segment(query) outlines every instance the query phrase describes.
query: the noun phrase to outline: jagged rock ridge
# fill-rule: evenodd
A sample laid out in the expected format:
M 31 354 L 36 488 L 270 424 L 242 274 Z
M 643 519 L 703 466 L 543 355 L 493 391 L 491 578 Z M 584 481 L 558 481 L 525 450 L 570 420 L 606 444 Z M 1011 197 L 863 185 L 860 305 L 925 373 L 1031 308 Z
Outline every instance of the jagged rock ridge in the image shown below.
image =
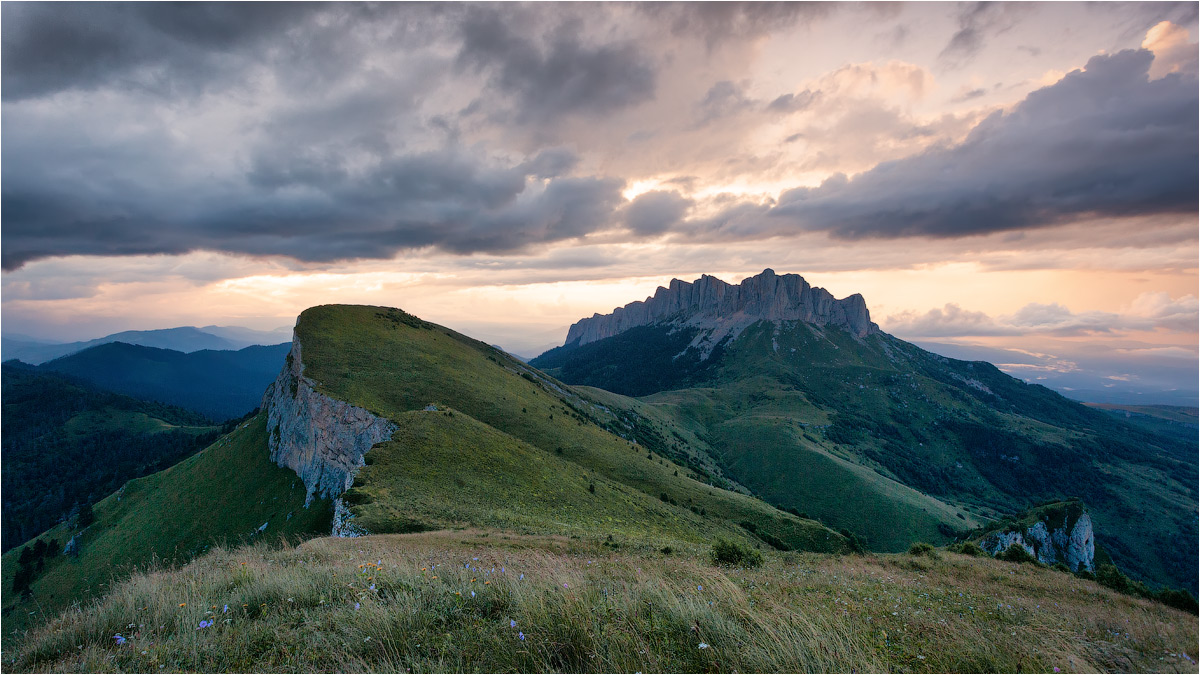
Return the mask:
M 722 339 L 735 337 L 742 329 L 759 320 L 800 321 L 821 326 L 839 326 L 860 338 L 879 331 L 878 326 L 871 322 L 865 301 L 859 293 L 840 300 L 824 289 L 812 286 L 797 274 L 778 275 L 770 268 L 760 274 L 747 278 L 739 284 L 730 284 L 706 274 L 691 284 L 678 279 L 671 280 L 668 288 L 659 287 L 654 296 L 616 309 L 610 314 L 583 319 L 569 327 L 566 345 L 580 345 L 611 337 L 634 327 L 668 321 L 711 329 L 704 338 L 711 346 Z

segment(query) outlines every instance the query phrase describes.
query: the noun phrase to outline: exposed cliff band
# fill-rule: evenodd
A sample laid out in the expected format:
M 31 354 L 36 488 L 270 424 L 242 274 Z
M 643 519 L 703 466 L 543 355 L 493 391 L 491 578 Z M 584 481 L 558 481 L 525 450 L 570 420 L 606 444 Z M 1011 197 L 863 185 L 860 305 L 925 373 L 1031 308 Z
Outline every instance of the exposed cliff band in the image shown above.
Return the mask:
M 760 274 L 746 279 L 736 286 L 706 274 L 691 284 L 675 278 L 667 288 L 660 287 L 654 296 L 616 309 L 610 314 L 583 319 L 569 327 L 566 345 L 580 345 L 610 337 L 634 327 L 668 321 L 713 328 L 723 337 L 734 337 L 745 327 L 758 320 L 801 321 L 820 326 L 839 326 L 860 338 L 879 331 L 878 326 L 871 322 L 865 301 L 861 295 L 855 294 L 840 300 L 824 289 L 810 286 L 801 276 L 794 274 L 776 275 L 772 269 L 766 269 Z
M 1069 513 L 1061 524 L 1048 523 L 1040 521 L 1022 530 L 999 532 L 988 535 L 981 542 L 981 547 L 991 555 L 1007 550 L 1013 544 L 1018 544 L 1044 564 L 1064 563 L 1073 573 L 1082 570 L 1095 572 L 1095 542 L 1091 517 L 1085 512 L 1072 522 Z
M 316 391 L 312 381 L 304 376 L 300 341 L 294 338 L 285 366 L 275 381 L 265 392 L 262 405 L 267 414 L 268 442 L 271 460 L 281 467 L 292 468 L 303 481 L 307 489 L 306 505 L 316 496 L 336 499 L 351 486 L 356 473 L 364 464 L 364 455 L 374 444 L 390 439 L 397 425 L 362 408 L 329 397 Z M 334 534 L 340 534 L 336 525 Z

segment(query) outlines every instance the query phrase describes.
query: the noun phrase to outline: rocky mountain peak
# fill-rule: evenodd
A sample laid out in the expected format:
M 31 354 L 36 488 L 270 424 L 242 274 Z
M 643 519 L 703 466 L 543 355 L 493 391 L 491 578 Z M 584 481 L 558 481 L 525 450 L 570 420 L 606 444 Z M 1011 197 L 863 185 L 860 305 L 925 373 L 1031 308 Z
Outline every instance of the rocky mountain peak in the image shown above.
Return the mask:
M 747 326 L 759 320 L 786 321 L 802 321 L 816 325 L 843 327 L 859 338 L 879 331 L 878 326 L 871 322 L 865 301 L 858 293 L 839 300 L 823 288 L 813 287 L 797 274 L 777 274 L 769 268 L 759 274 L 745 279 L 739 284 L 730 284 L 710 275 L 703 275 L 692 283 L 673 278 L 667 287 L 659 287 L 653 296 L 621 307 L 606 315 L 597 314 L 571 325 L 565 344 L 584 344 L 616 335 L 633 327 L 668 321 L 714 329 L 711 339 L 734 337 Z

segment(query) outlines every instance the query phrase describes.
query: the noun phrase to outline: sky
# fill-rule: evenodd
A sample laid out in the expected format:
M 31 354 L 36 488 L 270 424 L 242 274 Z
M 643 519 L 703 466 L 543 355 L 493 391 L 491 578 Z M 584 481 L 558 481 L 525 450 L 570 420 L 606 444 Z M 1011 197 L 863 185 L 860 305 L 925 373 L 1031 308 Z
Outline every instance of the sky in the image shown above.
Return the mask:
M 1086 398 L 1197 404 L 1198 193 L 1197 3 L 858 3 L 212 4 L 6 3 L 0 5 L 0 314 L 4 334 L 73 341 L 123 330 L 193 325 L 289 326 L 305 307 L 337 301 L 395 306 L 528 356 L 561 343 L 572 321 L 644 298 L 672 279 L 714 275 L 732 283 L 766 269 L 798 274 L 840 297 L 861 292 L 882 329 L 951 356 L 991 360 L 1012 374 Z

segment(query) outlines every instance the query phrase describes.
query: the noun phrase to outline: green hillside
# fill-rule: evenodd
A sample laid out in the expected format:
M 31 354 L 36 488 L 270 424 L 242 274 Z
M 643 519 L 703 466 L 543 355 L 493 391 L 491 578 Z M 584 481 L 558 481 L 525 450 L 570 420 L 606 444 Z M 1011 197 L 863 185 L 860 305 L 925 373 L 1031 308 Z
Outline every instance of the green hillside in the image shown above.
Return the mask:
M 91 504 L 119 488 L 126 481 L 166 468 L 211 443 L 221 432 L 221 427 L 192 411 L 99 390 L 83 382 L 54 373 L 44 373 L 14 361 L 1 365 L 3 400 L 3 502 L 2 517 L 3 551 L 21 544 L 82 507 Z
M 114 580 L 128 575 L 135 568 L 185 562 L 216 544 L 235 545 L 260 539 L 300 538 L 330 532 L 331 508 L 327 501 L 304 507 L 305 488 L 293 472 L 268 462 L 266 447 L 265 416 L 260 414 L 197 454 L 163 471 L 128 482 L 122 489 L 98 502 L 94 508 L 95 522 L 82 528 L 76 518 L 55 526 L 37 539 L 64 544 L 80 531 L 77 556 L 61 554 L 49 558 L 32 583 L 29 595 L 12 591 L 19 556 L 30 543 L 7 552 L 0 565 L 3 594 L 3 618 L 6 640 L 19 628 L 45 620 L 70 603 L 108 592 Z
M 862 535 L 875 550 L 900 551 L 915 539 L 944 543 L 977 525 L 1049 500 L 1080 496 L 1091 508 L 1099 539 L 1125 572 L 1152 583 L 1196 589 L 1197 527 L 1197 443 L 1139 428 L 1064 398 L 1048 389 L 1016 380 L 987 363 L 958 361 L 937 356 L 883 333 L 859 339 L 836 327 L 819 328 L 802 322 L 758 322 L 714 351 L 708 366 L 698 368 L 690 351 L 681 356 L 688 378 L 639 398 L 640 407 L 610 397 L 609 406 L 631 410 L 658 409 L 656 417 L 669 427 L 686 431 L 727 477 L 770 502 Z M 581 346 L 563 347 L 530 362 L 573 383 L 642 394 L 670 380 L 678 340 L 669 324 L 658 324 Z M 636 369 L 627 369 L 618 355 L 649 339 L 672 346 L 668 350 L 639 347 L 646 356 Z M 1155 542 L 1176 542 L 1166 549 Z
M 705 540 L 714 533 L 759 539 L 794 550 L 842 550 L 845 539 L 817 523 L 791 515 L 743 494 L 708 485 L 702 475 L 637 442 L 637 428 L 625 429 L 628 440 L 611 432 L 622 428 L 602 407 L 492 347 L 393 309 L 353 306 L 325 306 L 307 310 L 299 318 L 295 332 L 302 345 L 305 373 L 323 392 L 391 419 L 401 427 L 395 438 L 367 454 L 368 467 L 360 473 L 346 499 L 371 532 L 405 531 L 411 518 L 426 518 L 437 524 L 485 524 L 544 532 L 591 532 L 596 536 Z M 423 410 L 429 404 L 450 409 L 432 414 Z
M 626 439 L 612 433 L 621 423 L 598 405 L 491 347 L 393 309 L 335 306 L 310 309 L 301 316 L 296 332 L 302 344 L 305 373 L 324 392 L 389 417 L 400 427 L 393 439 L 374 448 L 346 499 L 361 526 L 374 533 L 480 526 L 528 533 L 583 536 L 613 546 L 667 547 L 706 543 L 717 535 L 766 548 L 837 552 L 848 549 L 847 539 L 818 523 L 784 512 L 744 494 L 709 485 L 710 474 L 678 465 L 636 441 L 632 430 Z M 211 546 L 290 536 L 303 537 L 330 532 L 331 507 L 327 501 L 304 508 L 305 487 L 295 473 L 269 462 L 264 412 L 196 455 L 167 470 L 135 481 L 95 505 L 95 523 L 83 528 L 76 518 L 51 529 L 39 539 L 63 544 L 82 529 L 78 556 L 50 556 L 25 594 L 11 592 L 21 546 L 3 557 L 4 616 L 14 628 L 50 615 L 71 601 L 105 593 L 111 581 L 142 565 L 184 562 Z M 433 402 L 439 411 L 423 410 Z

